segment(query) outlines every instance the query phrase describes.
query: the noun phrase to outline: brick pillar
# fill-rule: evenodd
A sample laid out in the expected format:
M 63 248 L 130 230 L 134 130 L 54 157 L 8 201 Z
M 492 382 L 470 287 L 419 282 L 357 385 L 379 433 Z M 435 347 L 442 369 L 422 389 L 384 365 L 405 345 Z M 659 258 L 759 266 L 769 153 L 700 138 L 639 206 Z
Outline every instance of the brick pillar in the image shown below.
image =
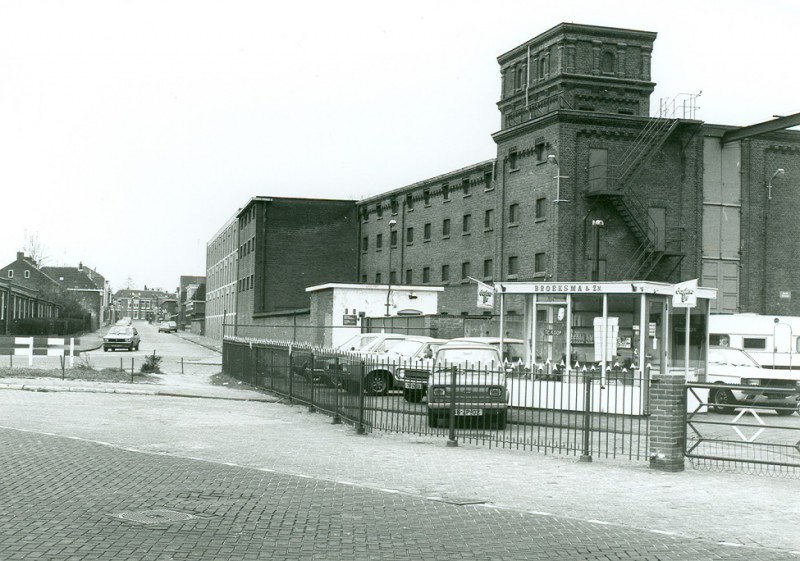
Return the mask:
M 654 374 L 651 380 L 649 393 L 650 401 L 650 468 L 664 471 L 675 472 L 684 471 L 685 418 L 686 410 L 685 383 L 684 372 L 678 372 Z

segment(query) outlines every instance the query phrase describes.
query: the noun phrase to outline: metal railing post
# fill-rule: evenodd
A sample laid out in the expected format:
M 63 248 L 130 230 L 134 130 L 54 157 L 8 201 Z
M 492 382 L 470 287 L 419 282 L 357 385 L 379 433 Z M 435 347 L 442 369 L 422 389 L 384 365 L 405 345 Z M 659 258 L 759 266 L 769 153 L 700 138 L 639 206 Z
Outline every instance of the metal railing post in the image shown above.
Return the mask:
M 359 400 L 359 410 L 358 417 L 357 434 L 365 434 L 364 422 L 365 406 L 364 378 L 363 374 L 366 368 L 366 364 L 364 360 L 360 360 L 360 364 L 361 368 L 359 374 L 358 390 Z
M 289 346 L 288 355 L 288 397 L 290 404 L 293 399 L 293 378 L 294 374 L 293 367 L 293 351 L 292 346 Z
M 589 370 L 584 373 L 584 402 L 583 425 L 583 452 L 579 460 L 581 462 L 592 462 L 590 443 L 591 417 L 591 405 L 592 383 Z
M 315 401 L 314 403 L 315 383 L 315 356 L 313 350 L 311 351 L 310 366 L 310 401 L 308 409 L 308 412 L 312 413 L 316 412 Z
M 455 365 L 451 367 L 450 392 L 449 425 L 449 432 L 448 441 L 446 445 L 448 447 L 457 447 L 458 445 L 455 432 L 455 392 L 456 384 L 457 368 Z
M 339 413 L 339 391 L 338 380 L 340 369 L 340 357 L 336 356 L 334 359 L 334 371 L 333 388 L 335 401 L 334 408 L 334 412 L 332 422 L 332 424 L 341 424 L 342 422 Z

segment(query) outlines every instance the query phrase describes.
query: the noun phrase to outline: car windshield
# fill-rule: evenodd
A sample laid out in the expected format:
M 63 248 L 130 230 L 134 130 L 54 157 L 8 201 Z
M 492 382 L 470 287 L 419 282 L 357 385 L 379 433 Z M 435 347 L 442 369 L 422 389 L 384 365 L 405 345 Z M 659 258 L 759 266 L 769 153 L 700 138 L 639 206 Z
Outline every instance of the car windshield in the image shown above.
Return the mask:
M 708 358 L 709 363 L 718 364 L 727 364 L 733 366 L 760 367 L 760 366 L 750 355 L 743 351 L 734 349 L 726 349 L 724 350 L 713 350 L 709 351 Z
M 425 341 L 409 340 L 407 339 L 398 341 L 388 352 L 389 355 L 408 356 L 412 356 L 420 350 L 426 343 Z
M 358 334 L 339 346 L 340 349 L 345 350 L 359 350 L 377 340 L 379 334 Z
M 132 335 L 132 329 L 128 327 L 120 326 L 116 326 L 111 328 L 107 335 Z
M 475 368 L 489 368 L 494 367 L 498 361 L 498 355 L 496 350 L 492 348 L 456 347 L 452 348 L 440 348 L 437 353 L 436 358 L 436 368 L 445 368 L 451 366 L 461 366 Z

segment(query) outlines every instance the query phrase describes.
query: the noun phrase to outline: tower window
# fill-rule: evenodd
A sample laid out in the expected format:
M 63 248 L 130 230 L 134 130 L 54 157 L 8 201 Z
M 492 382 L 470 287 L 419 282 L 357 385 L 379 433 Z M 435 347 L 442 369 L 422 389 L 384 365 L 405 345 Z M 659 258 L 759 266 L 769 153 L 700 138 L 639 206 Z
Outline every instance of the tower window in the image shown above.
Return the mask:
M 614 73 L 614 68 L 615 58 L 612 52 L 607 51 L 602 54 L 601 63 L 601 69 L 603 73 Z

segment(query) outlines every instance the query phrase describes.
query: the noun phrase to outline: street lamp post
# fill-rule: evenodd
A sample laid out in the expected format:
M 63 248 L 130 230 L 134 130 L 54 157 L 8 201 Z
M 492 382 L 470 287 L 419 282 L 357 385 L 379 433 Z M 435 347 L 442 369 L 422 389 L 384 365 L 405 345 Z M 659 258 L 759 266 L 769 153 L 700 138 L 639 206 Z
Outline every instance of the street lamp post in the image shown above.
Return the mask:
M 783 168 L 778 168 L 772 175 L 769 181 L 768 182 L 768 199 L 771 200 L 771 196 L 772 182 L 776 177 L 784 175 L 785 171 Z
M 604 221 L 600 219 L 593 219 L 591 223 L 593 236 L 593 257 L 592 280 L 597 283 L 600 279 L 599 267 L 600 263 L 599 255 L 600 243 L 600 228 L 604 228 Z
M 385 316 L 390 316 L 391 284 L 392 280 L 391 276 L 392 272 L 392 248 L 393 244 L 392 235 L 394 231 L 394 226 L 398 223 L 393 219 L 389 221 L 389 239 L 388 260 L 389 264 L 388 271 L 387 288 L 386 309 Z
M 548 162 L 552 163 L 556 165 L 556 177 L 555 175 L 556 183 L 556 187 L 557 191 L 555 200 L 552 202 L 556 203 L 565 202 L 570 202 L 567 200 L 562 200 L 560 197 L 560 180 L 562 177 L 560 174 L 560 166 L 555 154 L 551 154 L 547 156 Z M 568 176 L 564 176 L 563 178 L 568 178 Z

